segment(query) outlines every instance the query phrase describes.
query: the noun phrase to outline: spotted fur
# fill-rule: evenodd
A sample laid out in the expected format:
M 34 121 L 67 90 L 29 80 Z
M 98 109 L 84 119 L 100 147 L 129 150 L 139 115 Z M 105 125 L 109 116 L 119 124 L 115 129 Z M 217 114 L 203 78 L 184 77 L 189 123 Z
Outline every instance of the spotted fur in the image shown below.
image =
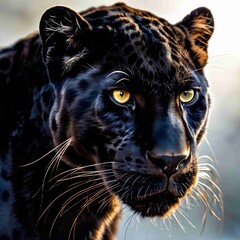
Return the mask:
M 66 7 L 56 7 L 49 9 L 44 13 L 40 22 L 40 33 L 35 33 L 0 51 L 0 174 L 0 239 L 53 239 L 106 240 L 115 239 L 118 223 L 121 216 L 121 203 L 125 203 L 135 212 L 144 217 L 166 217 L 175 213 L 185 198 L 197 192 L 203 202 L 209 207 L 204 188 L 197 188 L 197 181 L 202 177 L 216 188 L 209 174 L 205 175 L 198 168 L 197 147 L 206 130 L 210 101 L 207 82 L 203 70 L 207 62 L 207 47 L 214 28 L 212 13 L 207 8 L 198 8 L 175 25 L 148 12 L 132 8 L 122 3 L 111 6 L 92 8 L 80 14 Z M 116 88 L 131 92 L 131 99 L 125 104 L 118 104 L 111 95 Z M 182 104 L 179 100 L 179 93 L 194 88 L 195 100 L 188 104 Z M 209 164 L 204 169 L 207 173 Z

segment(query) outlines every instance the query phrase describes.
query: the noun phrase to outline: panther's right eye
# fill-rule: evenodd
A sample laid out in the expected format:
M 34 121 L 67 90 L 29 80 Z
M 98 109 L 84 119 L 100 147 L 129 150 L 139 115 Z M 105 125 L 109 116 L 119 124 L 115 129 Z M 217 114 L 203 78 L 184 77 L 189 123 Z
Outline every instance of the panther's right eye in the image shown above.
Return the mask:
M 120 104 L 125 104 L 130 100 L 131 96 L 130 92 L 125 90 L 115 90 L 112 92 L 112 96 L 115 101 Z

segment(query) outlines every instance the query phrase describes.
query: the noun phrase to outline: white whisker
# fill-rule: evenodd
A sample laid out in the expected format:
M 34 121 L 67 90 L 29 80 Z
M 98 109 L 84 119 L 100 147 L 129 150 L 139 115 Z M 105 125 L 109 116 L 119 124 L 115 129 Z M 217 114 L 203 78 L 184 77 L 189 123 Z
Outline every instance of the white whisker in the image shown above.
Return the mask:
M 187 214 L 180 208 L 178 208 L 177 211 L 182 217 L 183 215 L 183 217 L 192 227 L 196 229 L 196 227 L 189 219 Z
M 180 220 L 178 218 L 176 212 L 173 212 L 172 215 L 175 220 L 180 227 L 183 231 L 185 233 L 186 233 L 186 229 L 182 224 Z
M 47 156 L 52 153 L 54 152 L 59 148 L 60 148 L 67 143 L 67 142 L 73 140 L 70 138 L 66 140 L 62 143 L 57 146 L 41 157 L 30 163 L 19 166 L 22 167 L 27 167 L 31 165 L 33 165 L 42 160 Z

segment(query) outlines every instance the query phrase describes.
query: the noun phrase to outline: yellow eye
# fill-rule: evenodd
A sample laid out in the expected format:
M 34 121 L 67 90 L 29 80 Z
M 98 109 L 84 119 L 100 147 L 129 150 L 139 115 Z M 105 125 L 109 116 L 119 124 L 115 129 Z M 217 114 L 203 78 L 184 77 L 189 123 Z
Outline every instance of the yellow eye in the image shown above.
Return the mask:
M 192 89 L 188 89 L 190 90 L 183 91 L 180 95 L 179 97 L 181 102 L 183 103 L 187 103 L 192 101 L 193 100 L 195 95 L 195 91 Z
M 129 92 L 125 90 L 114 90 L 112 94 L 113 97 L 115 101 L 121 104 L 124 104 L 128 102 L 131 96 L 130 92 Z

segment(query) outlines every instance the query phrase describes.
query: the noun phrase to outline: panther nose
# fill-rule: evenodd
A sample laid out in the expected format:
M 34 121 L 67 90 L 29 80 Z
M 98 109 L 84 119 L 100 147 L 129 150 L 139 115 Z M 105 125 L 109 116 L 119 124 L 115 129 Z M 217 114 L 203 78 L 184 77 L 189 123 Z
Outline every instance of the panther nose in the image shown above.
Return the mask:
M 170 156 L 166 155 L 158 156 L 153 155 L 150 151 L 147 151 L 146 154 L 146 159 L 153 165 L 158 168 L 162 169 L 163 173 L 164 173 L 169 177 L 175 173 L 180 169 L 184 168 L 189 162 L 190 160 L 190 156 L 188 155 L 184 155 Z

